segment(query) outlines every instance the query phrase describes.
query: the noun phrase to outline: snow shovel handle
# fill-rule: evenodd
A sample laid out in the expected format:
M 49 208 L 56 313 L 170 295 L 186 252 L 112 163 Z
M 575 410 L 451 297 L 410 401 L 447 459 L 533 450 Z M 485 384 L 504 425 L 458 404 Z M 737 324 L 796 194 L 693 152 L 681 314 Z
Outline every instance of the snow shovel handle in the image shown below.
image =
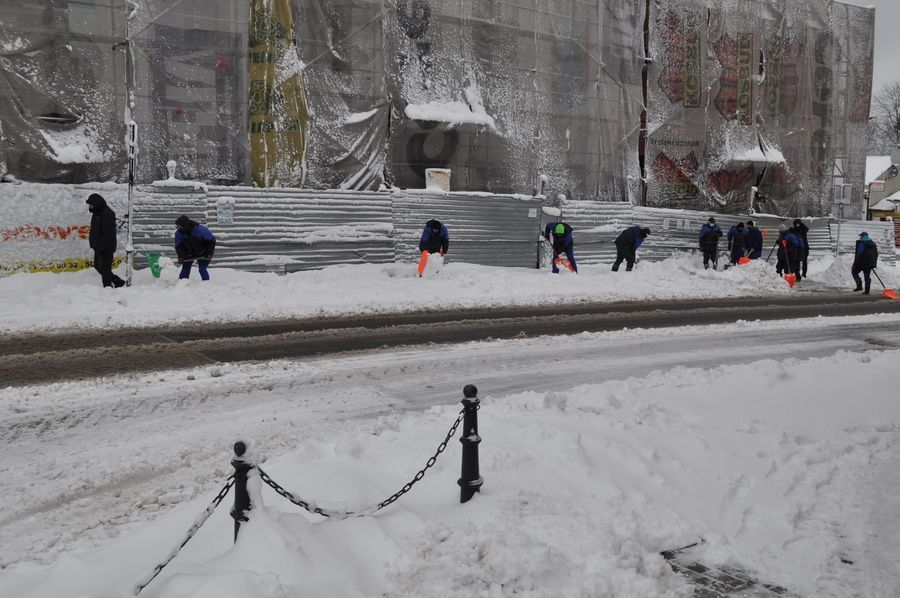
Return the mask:
M 883 289 L 886 289 L 886 287 L 879 275 L 877 273 L 876 269 L 873 268 L 872 271 L 873 275 L 874 273 L 876 277 L 880 284 L 882 285 Z

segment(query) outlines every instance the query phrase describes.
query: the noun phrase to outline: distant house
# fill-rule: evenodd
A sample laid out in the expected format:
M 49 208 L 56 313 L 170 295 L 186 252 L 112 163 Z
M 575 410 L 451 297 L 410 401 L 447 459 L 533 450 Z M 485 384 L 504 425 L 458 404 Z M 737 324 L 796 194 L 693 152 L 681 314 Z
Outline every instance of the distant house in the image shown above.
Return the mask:
M 865 180 L 866 186 L 867 209 L 866 216 L 868 220 L 880 220 L 888 218 L 900 219 L 900 175 L 900 146 L 893 151 L 891 156 L 867 156 L 866 176 Z

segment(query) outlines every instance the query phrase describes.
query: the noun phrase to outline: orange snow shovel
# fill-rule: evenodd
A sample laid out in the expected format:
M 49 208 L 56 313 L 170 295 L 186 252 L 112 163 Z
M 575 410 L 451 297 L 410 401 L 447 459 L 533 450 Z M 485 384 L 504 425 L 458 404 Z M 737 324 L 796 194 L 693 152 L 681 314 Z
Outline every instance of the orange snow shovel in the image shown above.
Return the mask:
M 749 263 L 750 263 L 751 259 L 749 257 L 743 256 L 738 259 L 738 265 L 743 265 Z
M 563 268 L 568 270 L 571 272 L 575 273 L 574 268 L 570 262 L 567 257 L 558 257 L 554 259 L 557 268 Z
M 422 277 L 427 265 L 429 254 L 430 253 L 426 250 L 422 252 L 417 269 L 418 273 L 418 277 Z
M 793 288 L 796 283 L 796 274 L 790 272 L 790 261 L 787 257 L 787 240 L 782 240 L 781 242 L 785 252 L 785 265 L 788 271 L 784 275 L 784 280 L 788 283 L 790 288 Z
M 897 294 L 896 290 L 892 288 L 888 289 L 884 284 L 880 277 L 877 273 L 875 269 L 873 269 L 872 272 L 876 277 L 881 284 L 883 288 L 882 293 L 884 297 L 891 299 L 900 299 L 900 295 Z

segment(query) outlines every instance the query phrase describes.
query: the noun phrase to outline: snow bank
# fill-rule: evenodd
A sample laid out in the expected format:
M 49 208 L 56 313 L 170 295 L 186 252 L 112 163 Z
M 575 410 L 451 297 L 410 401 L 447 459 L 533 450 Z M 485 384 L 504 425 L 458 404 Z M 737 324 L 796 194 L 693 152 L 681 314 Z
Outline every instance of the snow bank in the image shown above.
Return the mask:
M 885 464 L 896 445 L 900 404 L 896 400 L 898 351 L 876 354 L 838 354 L 833 357 L 782 363 L 767 361 L 707 370 L 678 368 L 645 376 L 542 393 L 528 392 L 501 397 L 483 396 L 480 414 L 482 492 L 466 505 L 457 504 L 458 445 L 447 451 L 414 490 L 374 517 L 328 521 L 306 514 L 252 480 L 251 491 L 258 508 L 232 548 L 226 504 L 219 508 L 200 533 L 142 595 L 148 598 L 270 598 L 278 596 L 415 596 L 419 597 L 586 596 L 673 598 L 692 595 L 682 579 L 670 570 L 658 552 L 706 538 L 700 557 L 708 563 L 736 562 L 801 595 L 837 597 L 850 595 L 865 583 L 863 566 L 832 572 L 842 558 L 859 562 L 863 550 L 891 550 L 894 528 L 879 529 L 886 539 L 878 546 L 864 514 L 872 505 L 865 477 Z M 459 406 L 445 406 L 406 416 L 341 422 L 340 433 L 302 439 L 293 451 L 263 464 L 268 474 L 295 492 L 330 508 L 368 506 L 393 492 L 419 468 L 457 415 Z M 49 569 L 2 579 L 0 596 L 21 598 L 75 595 L 85 598 L 120 598 L 169 550 L 212 496 L 203 496 L 91 554 L 65 555 Z
M 426 280 L 417 276 L 415 263 L 338 266 L 280 276 L 270 273 L 250 273 L 211 266 L 211 281 L 201 283 L 195 271 L 193 280 L 177 280 L 179 267 L 165 267 L 160 278 L 155 280 L 147 269 L 135 271 L 133 288 L 112 290 L 102 288 L 97 273 L 91 270 L 68 273 L 17 274 L 0 279 L 0 330 L 5 332 L 73 327 L 146 326 L 192 322 L 244 320 L 434 309 L 596 301 L 671 299 L 694 297 L 729 297 L 792 292 L 770 266 L 757 262 L 720 272 L 703 270 L 700 256 L 683 255 L 658 262 L 640 262 L 632 273 L 612 273 L 608 264 L 580 266 L 578 276 L 560 277 L 545 271 L 454 263 L 450 263 Z

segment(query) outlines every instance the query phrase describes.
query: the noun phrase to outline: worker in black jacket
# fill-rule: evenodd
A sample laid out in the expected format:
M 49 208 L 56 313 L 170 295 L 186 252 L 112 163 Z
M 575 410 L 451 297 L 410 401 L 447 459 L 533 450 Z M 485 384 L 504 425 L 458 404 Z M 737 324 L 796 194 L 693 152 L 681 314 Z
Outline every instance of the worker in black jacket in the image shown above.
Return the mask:
M 798 218 L 793 221 L 793 232 L 803 243 L 803 247 L 799 250 L 800 272 L 803 278 L 807 278 L 808 258 L 810 251 L 809 249 L 808 236 L 809 227 Z
M 107 204 L 104 198 L 100 194 L 94 193 L 88 196 L 86 202 L 92 215 L 89 236 L 89 247 L 94 250 L 93 266 L 101 276 L 103 286 L 119 288 L 125 285 L 125 281 L 112 272 L 115 251 L 117 247 L 116 228 L 116 214 Z
M 650 229 L 646 227 L 642 227 L 635 225 L 624 230 L 615 240 L 615 244 L 617 251 L 616 259 L 612 266 L 612 271 L 617 271 L 623 260 L 626 262 L 626 271 L 631 271 L 636 261 L 636 252 L 643 242 L 646 237 L 650 235 Z

